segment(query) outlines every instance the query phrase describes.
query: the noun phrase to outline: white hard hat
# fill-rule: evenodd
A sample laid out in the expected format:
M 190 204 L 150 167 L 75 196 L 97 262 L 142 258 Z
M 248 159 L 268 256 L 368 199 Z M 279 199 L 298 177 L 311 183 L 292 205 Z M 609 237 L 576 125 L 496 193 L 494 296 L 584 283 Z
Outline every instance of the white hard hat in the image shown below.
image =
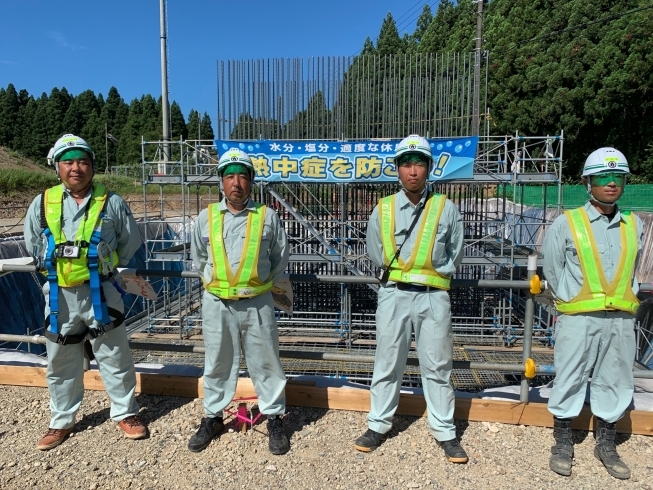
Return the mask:
M 255 170 L 252 161 L 247 153 L 237 148 L 230 148 L 220 157 L 217 169 L 218 174 L 220 177 L 228 165 L 235 164 L 240 164 L 247 168 L 250 172 L 252 181 L 254 180 Z
M 411 153 L 417 153 L 427 157 L 428 164 L 432 164 L 432 154 L 430 145 L 424 137 L 414 134 L 416 135 L 410 135 L 402 140 L 396 147 L 395 156 L 395 161 L 397 161 L 400 156 Z
M 65 134 L 55 142 L 54 146 L 49 151 L 47 157 L 48 165 L 54 165 L 58 175 L 59 172 L 58 163 L 62 155 L 67 151 L 73 149 L 81 149 L 88 153 L 91 157 L 94 166 L 95 154 L 91 148 L 85 140 L 72 134 Z
M 626 158 L 620 151 L 610 147 L 603 147 L 592 152 L 587 158 L 583 168 L 582 177 L 588 177 L 597 174 L 607 172 L 620 172 L 630 174 L 629 166 Z

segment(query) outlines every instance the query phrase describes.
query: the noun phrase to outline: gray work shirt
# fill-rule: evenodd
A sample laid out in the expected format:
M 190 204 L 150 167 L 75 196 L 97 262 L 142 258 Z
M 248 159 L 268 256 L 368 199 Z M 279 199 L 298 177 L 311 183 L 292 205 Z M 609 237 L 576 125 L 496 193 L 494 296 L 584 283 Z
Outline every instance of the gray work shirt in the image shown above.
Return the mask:
M 141 235 L 137 224 L 129 207 L 123 198 L 113 192 L 108 192 L 101 228 L 101 240 L 106 243 L 111 251 L 116 251 L 120 260 L 119 265 L 125 266 L 140 247 L 142 243 Z M 24 237 L 27 250 L 34 256 L 44 260 L 47 250 L 47 246 L 41 225 L 40 213 L 42 194 L 38 194 L 31 203 L 26 216 L 24 226 Z M 92 187 L 81 204 L 77 203 L 68 190 L 64 188 L 62 208 L 63 212 L 62 223 L 62 230 L 67 240 L 74 242 L 79 225 L 83 222 L 86 207 L 92 195 Z
M 289 261 L 289 247 L 286 233 L 276 212 L 267 206 L 264 220 L 263 233 L 258 260 L 258 276 L 262 282 L 275 281 L 284 273 Z M 249 213 L 255 210 L 254 203 L 250 198 L 242 211 L 234 212 L 228 209 L 225 198 L 219 204 L 220 213 L 224 213 L 223 232 L 224 247 L 231 270 L 235 273 L 239 267 L 247 230 L 247 224 Z M 209 241 L 209 217 L 208 208 L 201 211 L 194 225 L 191 238 L 191 255 L 194 265 L 202 275 L 205 285 L 211 282 L 213 270 L 213 255 Z
M 433 267 L 439 274 L 449 277 L 453 275 L 463 259 L 463 225 L 461 216 L 455 205 L 447 198 L 439 222 L 431 258 Z M 413 205 L 402 190 L 395 194 L 395 239 L 398 248 L 404 241 L 406 234 L 418 210 L 417 206 Z M 368 254 L 372 262 L 378 267 L 383 267 L 384 257 L 380 231 L 379 209 L 378 204 L 373 210 L 368 223 L 366 241 Z M 422 223 L 425 217 L 425 213 L 423 210 L 417 222 L 400 253 L 400 258 L 405 261 L 409 259 Z M 420 204 L 425 201 L 427 194 L 426 190 L 421 197 Z M 394 284 L 391 280 L 388 284 Z
M 578 295 L 582 287 L 583 281 L 582 269 L 566 214 L 562 214 L 556 218 L 545 235 L 543 243 L 543 272 L 554 297 L 564 302 L 568 302 Z M 612 221 L 602 214 L 588 201 L 583 208 L 587 213 L 603 270 L 607 281 L 612 282 L 622 254 L 620 224 L 622 220 L 622 216 L 618 208 Z M 636 271 L 641 253 L 643 239 L 643 224 L 640 218 L 635 216 L 637 225 L 638 243 L 638 255 L 635 267 Z M 633 276 L 633 290 L 636 295 L 639 290 L 639 284 Z

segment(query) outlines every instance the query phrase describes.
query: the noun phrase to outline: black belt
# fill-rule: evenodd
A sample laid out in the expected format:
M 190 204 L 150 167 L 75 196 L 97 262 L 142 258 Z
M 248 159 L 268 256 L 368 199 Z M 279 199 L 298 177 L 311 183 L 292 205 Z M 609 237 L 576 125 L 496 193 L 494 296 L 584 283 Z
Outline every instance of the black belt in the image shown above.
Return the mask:
M 115 319 L 107 324 L 98 326 L 93 328 L 88 328 L 84 331 L 78 334 L 69 334 L 67 335 L 55 334 L 49 331 L 50 319 L 49 315 L 46 316 L 44 323 L 44 336 L 49 340 L 62 345 L 77 344 L 83 341 L 88 337 L 95 339 L 108 332 L 122 325 L 125 319 L 125 314 L 111 307 L 107 308 L 110 315 L 114 316 Z
M 436 288 L 424 285 L 419 285 L 408 283 L 397 282 L 396 285 L 397 289 L 404 291 L 415 292 L 426 292 Z

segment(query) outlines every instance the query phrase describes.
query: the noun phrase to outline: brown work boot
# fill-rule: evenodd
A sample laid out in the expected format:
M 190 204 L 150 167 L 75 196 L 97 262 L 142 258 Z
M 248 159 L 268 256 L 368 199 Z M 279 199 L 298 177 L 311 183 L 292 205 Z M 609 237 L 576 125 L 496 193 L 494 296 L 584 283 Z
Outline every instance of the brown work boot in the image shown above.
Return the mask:
M 53 448 L 61 444 L 72 431 L 73 427 L 65 429 L 55 429 L 49 428 L 46 434 L 41 438 L 37 444 L 37 450 L 48 450 Z
M 134 415 L 135 416 L 130 416 L 118 422 L 118 427 L 124 431 L 126 438 L 133 439 L 140 439 L 144 438 L 147 434 L 147 429 L 145 425 L 141 422 L 138 416 Z

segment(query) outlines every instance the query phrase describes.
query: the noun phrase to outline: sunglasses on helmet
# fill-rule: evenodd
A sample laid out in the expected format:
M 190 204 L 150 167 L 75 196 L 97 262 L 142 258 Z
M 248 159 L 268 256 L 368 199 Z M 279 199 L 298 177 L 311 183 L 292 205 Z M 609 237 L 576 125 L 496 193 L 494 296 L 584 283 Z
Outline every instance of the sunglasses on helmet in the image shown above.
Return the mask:
M 590 176 L 590 181 L 592 185 L 597 186 L 606 186 L 614 182 L 615 185 L 620 187 L 624 185 L 626 180 L 626 174 L 617 172 L 611 172 L 607 173 L 603 173 Z
M 402 155 L 396 159 L 397 165 L 398 167 L 405 166 L 409 166 L 413 164 L 420 165 L 427 167 L 428 163 L 423 155 L 416 154 L 406 154 Z

